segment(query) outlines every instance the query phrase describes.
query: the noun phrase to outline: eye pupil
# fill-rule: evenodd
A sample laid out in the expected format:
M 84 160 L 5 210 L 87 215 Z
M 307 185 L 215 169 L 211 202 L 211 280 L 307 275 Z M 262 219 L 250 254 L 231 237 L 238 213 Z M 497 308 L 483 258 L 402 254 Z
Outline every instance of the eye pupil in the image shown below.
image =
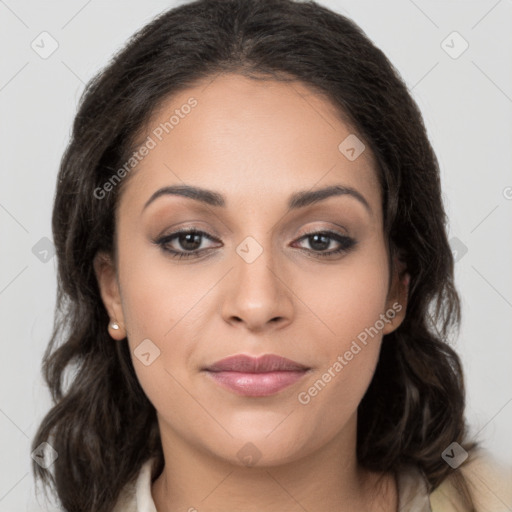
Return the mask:
M 319 250 L 324 250 L 328 248 L 330 241 L 330 237 L 325 235 L 326 234 L 315 234 L 310 236 L 313 240 L 312 244 L 311 245 L 314 249 Z M 318 238 L 319 239 L 324 239 L 324 242 L 318 242 Z M 320 247 L 318 247 L 318 243 L 319 243 Z
M 203 238 L 213 241 L 219 241 L 207 233 L 195 230 L 182 230 L 163 237 L 159 240 L 155 241 L 162 249 L 166 254 L 170 254 L 174 258 L 188 258 L 199 257 L 203 254 L 209 251 L 209 249 L 200 249 Z M 310 249 L 302 248 L 309 253 L 314 253 L 317 257 L 321 257 L 325 258 L 347 253 L 357 242 L 349 237 L 330 231 L 324 231 L 320 232 L 312 232 L 301 237 L 298 241 L 307 240 Z M 338 249 L 328 251 L 329 245 L 334 241 L 339 245 Z M 174 240 L 175 248 L 172 248 Z
M 179 240 L 180 244 L 185 250 L 189 250 L 192 251 L 196 249 L 201 245 L 200 243 L 201 235 L 198 233 L 186 233 L 179 236 Z M 189 241 L 193 245 L 191 246 L 186 246 Z M 191 241 L 194 237 L 197 238 L 195 242 Z M 185 244 L 183 244 L 183 239 L 185 239 Z M 197 242 L 199 238 L 199 243 L 197 243 Z

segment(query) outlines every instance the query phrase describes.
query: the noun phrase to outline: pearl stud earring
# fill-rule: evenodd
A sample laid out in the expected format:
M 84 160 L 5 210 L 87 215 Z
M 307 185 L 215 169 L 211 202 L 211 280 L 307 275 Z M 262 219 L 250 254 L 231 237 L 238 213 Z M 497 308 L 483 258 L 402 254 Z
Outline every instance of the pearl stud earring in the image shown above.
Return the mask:
M 116 322 L 112 322 L 111 321 L 110 326 L 113 330 L 119 330 L 119 324 Z

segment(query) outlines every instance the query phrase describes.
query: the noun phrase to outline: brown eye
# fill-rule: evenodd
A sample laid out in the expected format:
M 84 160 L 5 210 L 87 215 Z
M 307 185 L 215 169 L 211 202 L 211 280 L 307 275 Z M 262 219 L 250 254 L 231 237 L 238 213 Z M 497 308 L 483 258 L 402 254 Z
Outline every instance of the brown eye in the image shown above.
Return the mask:
M 205 232 L 193 229 L 183 229 L 165 236 L 155 242 L 165 251 L 175 258 L 191 258 L 200 256 L 206 249 L 199 250 L 204 237 L 212 241 L 216 240 Z M 179 249 L 171 248 L 169 247 L 174 240 L 176 240 Z
M 320 257 L 327 257 L 342 253 L 347 252 L 355 246 L 357 242 L 352 238 L 345 235 L 342 235 L 333 231 L 318 231 L 314 232 L 308 233 L 300 238 L 299 240 L 308 240 L 311 250 L 307 250 L 313 252 Z M 336 249 L 326 252 L 325 251 L 331 244 L 333 240 L 337 242 L 339 246 L 338 249 Z
M 200 249 L 204 238 L 214 241 L 219 241 L 207 233 L 194 229 L 183 229 L 160 238 L 155 243 L 161 247 L 163 251 L 175 258 L 194 258 L 200 256 L 210 248 Z M 333 231 L 318 231 L 304 234 L 299 240 L 308 240 L 311 249 L 302 249 L 321 257 L 328 257 L 347 252 L 355 246 L 357 242 L 352 238 Z M 339 247 L 330 251 L 326 251 L 334 240 Z M 171 245 L 175 241 L 178 247 Z

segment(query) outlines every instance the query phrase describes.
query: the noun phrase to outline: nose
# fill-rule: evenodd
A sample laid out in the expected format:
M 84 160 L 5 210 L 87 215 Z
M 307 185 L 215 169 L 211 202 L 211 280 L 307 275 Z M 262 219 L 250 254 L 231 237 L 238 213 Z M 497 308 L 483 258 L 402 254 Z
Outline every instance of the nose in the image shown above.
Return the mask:
M 226 322 L 233 324 L 244 324 L 247 329 L 254 332 L 263 331 L 270 328 L 282 328 L 293 320 L 293 301 L 292 280 L 290 274 L 284 270 L 283 265 L 276 267 L 270 251 L 265 249 L 253 260 L 247 257 L 242 251 L 235 253 L 233 258 L 234 266 L 227 277 L 227 284 L 223 292 L 222 316 Z M 254 251 L 254 246 L 250 250 Z

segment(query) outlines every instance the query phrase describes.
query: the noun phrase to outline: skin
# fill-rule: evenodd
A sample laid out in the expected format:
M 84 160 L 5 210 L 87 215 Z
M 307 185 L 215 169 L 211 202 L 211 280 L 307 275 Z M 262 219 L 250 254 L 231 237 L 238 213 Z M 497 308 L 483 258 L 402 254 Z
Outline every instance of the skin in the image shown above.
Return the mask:
M 328 100 L 298 82 L 257 81 L 229 73 L 202 82 L 167 100 L 155 115 L 141 141 L 193 96 L 199 103 L 132 171 L 116 210 L 117 261 L 100 252 L 93 261 L 104 304 L 121 329 L 108 331 L 116 341 L 127 337 L 137 378 L 157 412 L 166 468 L 151 487 L 158 512 L 199 511 L 310 511 L 397 510 L 397 492 L 395 478 L 362 470 L 356 459 L 357 408 L 373 376 L 383 335 L 397 329 L 406 314 L 407 275 L 397 260 L 395 275 L 389 275 L 387 244 L 383 233 L 382 200 L 374 162 L 368 146 L 354 162 L 347 159 L 337 147 L 351 132 Z M 312 367 L 300 381 L 269 397 L 243 397 L 221 387 L 200 369 L 227 356 L 241 353 L 250 355 L 277 354 Z M 305 405 L 298 402 L 298 394 L 309 389 L 350 347 L 357 335 L 374 324 L 395 303 L 403 309 Z M 294 211 L 287 211 L 287 199 L 292 193 L 336 184 L 353 187 L 367 199 L 372 213 L 350 195 L 335 196 Z M 153 241 L 180 228 L 195 228 L 211 235 L 197 240 L 198 258 L 174 259 Z M 217 191 L 226 197 L 226 208 L 204 205 L 190 198 L 163 195 L 142 211 L 147 200 L 161 187 L 186 183 Z M 304 233 L 331 230 L 356 239 L 357 245 L 345 253 L 323 258 L 317 255 L 340 247 L 332 237 L 322 247 Z M 150 339 L 161 354 L 147 367 L 132 353 L 143 339 Z M 250 265 L 236 251 L 238 245 L 250 235 L 264 250 Z M 249 465 L 236 453 L 249 442 L 256 446 L 255 464 Z M 167 246 L 186 253 L 187 240 L 176 238 Z

